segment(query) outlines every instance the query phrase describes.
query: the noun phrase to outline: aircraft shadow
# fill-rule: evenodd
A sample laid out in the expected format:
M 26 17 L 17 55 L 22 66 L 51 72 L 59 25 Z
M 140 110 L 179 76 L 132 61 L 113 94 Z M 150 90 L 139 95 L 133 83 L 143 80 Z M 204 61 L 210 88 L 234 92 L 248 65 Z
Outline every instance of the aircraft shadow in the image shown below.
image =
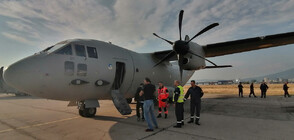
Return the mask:
M 116 117 L 110 116 L 94 116 L 96 117 L 91 118 L 95 120 L 108 121 L 119 121 L 125 119 L 123 118 Z
M 10 100 L 25 99 L 42 99 L 42 98 L 31 96 L 16 96 L 11 94 L 7 94 L 3 93 L 4 94 L 0 94 L 0 100 Z

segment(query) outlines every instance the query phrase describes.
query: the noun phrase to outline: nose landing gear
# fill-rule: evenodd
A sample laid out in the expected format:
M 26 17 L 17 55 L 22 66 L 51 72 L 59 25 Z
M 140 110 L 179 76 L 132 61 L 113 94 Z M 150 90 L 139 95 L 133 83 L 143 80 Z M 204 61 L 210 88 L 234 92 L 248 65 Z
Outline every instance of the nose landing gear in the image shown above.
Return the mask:
M 96 113 L 96 109 L 97 111 L 96 107 L 99 107 L 99 104 L 97 100 L 95 101 L 96 100 L 92 101 L 86 100 L 87 101 L 82 101 L 78 102 L 79 115 L 83 117 L 94 117 Z
M 94 117 L 96 113 L 96 108 L 86 108 L 82 109 L 79 109 L 79 112 L 80 116 L 85 117 Z

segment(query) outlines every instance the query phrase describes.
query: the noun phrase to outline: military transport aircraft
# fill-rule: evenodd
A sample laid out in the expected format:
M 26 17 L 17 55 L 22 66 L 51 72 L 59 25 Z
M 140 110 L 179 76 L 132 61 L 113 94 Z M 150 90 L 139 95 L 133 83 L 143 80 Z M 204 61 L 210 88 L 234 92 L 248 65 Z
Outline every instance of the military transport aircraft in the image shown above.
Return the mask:
M 294 43 L 294 32 L 265 36 L 246 39 L 205 45 L 201 46 L 196 43 L 192 42 L 193 39 L 218 25 L 218 23 L 214 23 L 208 26 L 195 35 L 190 39 L 187 35 L 183 40 L 181 33 L 183 14 L 183 9 L 179 14 L 179 33 L 180 39 L 174 42 L 163 38 L 154 33 L 155 36 L 165 41 L 171 45 L 173 49 L 151 53 L 137 53 L 106 42 L 96 40 L 82 39 L 65 40 L 38 53 L 18 61 L 7 68 L 4 73 L 4 79 L 6 83 L 20 91 L 36 96 L 51 99 L 69 101 L 69 106 L 77 105 L 79 110 L 79 114 L 84 117 L 93 117 L 96 113 L 96 107 L 100 107 L 98 100 L 112 99 L 119 112 L 123 115 L 130 114 L 131 109 L 126 100 L 134 97 L 135 91 L 145 77 L 149 77 L 154 84 L 162 80 L 172 93 L 173 81 L 176 79 L 186 83 L 196 70 L 210 68 L 215 68 L 232 67 L 229 65 L 217 65 L 205 58 L 225 55 L 266 48 L 290 44 Z M 212 64 L 211 66 L 206 66 L 205 60 Z

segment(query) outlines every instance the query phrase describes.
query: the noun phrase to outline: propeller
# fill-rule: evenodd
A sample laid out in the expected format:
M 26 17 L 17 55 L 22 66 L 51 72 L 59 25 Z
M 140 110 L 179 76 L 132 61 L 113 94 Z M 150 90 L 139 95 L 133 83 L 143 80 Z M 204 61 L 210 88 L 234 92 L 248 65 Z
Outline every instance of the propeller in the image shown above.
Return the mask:
M 180 72 L 180 76 L 182 82 L 183 67 L 183 63 L 184 55 L 188 54 L 188 53 L 203 59 L 209 62 L 215 66 L 217 66 L 216 64 L 205 58 L 191 51 L 189 47 L 189 42 L 191 41 L 200 35 L 213 28 L 219 25 L 218 23 L 214 23 L 206 27 L 199 32 L 189 40 L 189 39 L 182 40 L 182 22 L 183 18 L 184 10 L 181 10 L 179 14 L 179 33 L 180 39 L 174 42 L 168 40 L 162 37 L 161 37 L 155 33 L 153 33 L 153 35 L 165 41 L 171 45 L 172 45 L 173 49 L 174 50 L 172 50 L 158 62 L 154 65 L 154 67 L 158 66 L 158 65 L 167 60 L 168 60 L 176 55 L 178 56 L 178 61 Z

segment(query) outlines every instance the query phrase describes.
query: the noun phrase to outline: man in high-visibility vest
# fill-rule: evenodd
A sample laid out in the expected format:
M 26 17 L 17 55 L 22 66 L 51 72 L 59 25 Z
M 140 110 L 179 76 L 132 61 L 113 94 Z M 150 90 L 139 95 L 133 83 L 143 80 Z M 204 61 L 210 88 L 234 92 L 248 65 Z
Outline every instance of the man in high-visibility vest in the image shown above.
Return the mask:
M 182 86 L 181 86 L 179 81 L 177 80 L 174 81 L 174 86 L 176 87 L 174 92 L 173 101 L 175 104 L 175 111 L 177 122 L 177 124 L 173 127 L 177 128 L 181 128 L 184 123 L 184 91 Z
M 157 117 L 157 118 L 161 118 L 162 109 L 164 109 L 165 118 L 167 118 L 168 113 L 167 106 L 167 99 L 169 96 L 168 90 L 163 84 L 163 82 L 159 82 L 158 95 L 158 105 L 159 113 Z

